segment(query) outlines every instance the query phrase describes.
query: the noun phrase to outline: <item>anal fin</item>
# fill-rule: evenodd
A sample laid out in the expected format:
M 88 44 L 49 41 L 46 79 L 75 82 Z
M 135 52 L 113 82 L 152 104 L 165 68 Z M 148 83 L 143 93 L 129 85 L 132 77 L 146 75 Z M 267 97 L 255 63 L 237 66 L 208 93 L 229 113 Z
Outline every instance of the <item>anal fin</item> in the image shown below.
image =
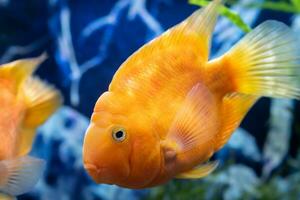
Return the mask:
M 215 151 L 217 151 L 224 146 L 225 143 L 227 142 L 234 131 L 240 124 L 242 120 L 245 116 L 249 110 L 258 99 L 259 97 L 256 96 L 237 93 L 231 93 L 233 94 L 229 94 L 223 98 L 221 115 L 222 121 L 221 129 L 215 139 Z
M 27 78 L 29 78 L 32 74 L 38 67 L 47 57 L 47 54 L 43 54 L 38 57 L 34 58 L 30 58 L 17 60 L 12 62 L 1 65 L 0 66 L 0 78 L 5 78 L 7 79 L 14 80 L 16 88 L 16 92 L 20 88 Z

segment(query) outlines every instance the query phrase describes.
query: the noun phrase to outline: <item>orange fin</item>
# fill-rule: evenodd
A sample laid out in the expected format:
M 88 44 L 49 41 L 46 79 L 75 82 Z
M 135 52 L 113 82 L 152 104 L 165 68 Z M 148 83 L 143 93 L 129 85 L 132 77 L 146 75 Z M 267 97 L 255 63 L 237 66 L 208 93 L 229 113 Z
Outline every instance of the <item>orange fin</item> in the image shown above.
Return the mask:
M 257 100 L 258 98 L 259 97 L 249 95 L 234 93 L 228 95 L 223 98 L 221 115 L 222 121 L 221 129 L 218 135 L 216 136 L 215 141 L 215 151 L 217 151 L 224 146 L 224 145 L 229 139 L 232 134 L 236 128 L 238 128 L 242 120 L 245 116 L 249 110 Z
M 21 195 L 31 190 L 38 181 L 41 176 L 44 169 L 45 164 L 43 160 L 34 158 L 32 157 L 26 156 L 24 157 L 20 157 L 15 159 L 7 160 L 0 161 L 0 172 L 1 176 L 0 185 L 0 192 L 13 196 Z
M 211 40 L 218 16 L 218 10 L 220 6 L 221 2 L 220 0 L 214 0 L 206 7 L 194 12 L 187 20 L 183 22 L 183 24 L 184 28 L 189 30 L 190 31 L 194 31 L 198 34 L 201 41 L 201 51 L 200 53 L 206 61 L 208 60 L 209 56 L 211 41 Z
M 170 44 L 179 43 L 184 45 L 192 43 L 197 48 L 197 56 L 201 56 L 204 61 L 208 61 L 209 53 L 211 42 L 211 38 L 213 34 L 214 27 L 215 27 L 219 12 L 218 12 L 221 2 L 220 0 L 213 1 L 207 6 L 196 11 L 189 17 L 163 34 L 162 37 L 167 36 L 171 36 L 166 40 Z M 171 46 L 173 45 L 168 45 Z
M 224 55 L 223 59 L 232 79 L 234 84 L 235 92 L 259 96 L 300 99 L 300 49 L 298 36 L 286 25 L 280 22 L 274 21 L 266 21 L 249 33 L 227 53 Z
M 202 178 L 208 175 L 214 171 L 217 167 L 219 162 L 217 161 L 213 161 L 209 162 L 199 165 L 193 169 L 189 171 L 181 173 L 176 176 L 176 178 L 181 179 L 197 179 Z
M 34 77 L 29 79 L 24 87 L 24 96 L 27 107 L 24 124 L 28 127 L 32 127 L 34 128 L 44 123 L 49 117 L 51 115 L 55 112 L 62 103 L 62 96 L 59 91 L 52 86 L 41 80 L 38 78 Z
M 35 134 L 35 130 L 38 126 L 42 124 L 57 110 L 62 103 L 62 97 L 59 91 L 58 91 L 53 87 L 45 83 L 37 78 L 29 78 L 27 82 L 25 83 L 23 92 L 27 108 L 24 119 L 23 126 L 21 130 L 19 144 L 19 149 L 18 154 L 19 156 L 26 155 L 31 149 Z
M 18 91 L 19 87 L 24 83 L 26 79 L 30 77 L 30 76 L 37 68 L 47 57 L 46 54 L 42 54 L 42 55 L 36 58 L 22 59 L 11 62 L 0 66 L 0 78 L 12 79 L 15 81 L 16 91 Z
M 212 141 L 214 137 L 214 133 L 217 133 L 217 112 L 216 103 L 214 97 L 206 86 L 200 83 L 198 83 L 191 89 L 187 96 L 182 105 L 179 109 L 171 126 L 166 138 L 167 141 L 175 142 L 177 144 L 179 152 L 183 152 L 191 150 L 195 148 L 204 143 L 208 143 Z

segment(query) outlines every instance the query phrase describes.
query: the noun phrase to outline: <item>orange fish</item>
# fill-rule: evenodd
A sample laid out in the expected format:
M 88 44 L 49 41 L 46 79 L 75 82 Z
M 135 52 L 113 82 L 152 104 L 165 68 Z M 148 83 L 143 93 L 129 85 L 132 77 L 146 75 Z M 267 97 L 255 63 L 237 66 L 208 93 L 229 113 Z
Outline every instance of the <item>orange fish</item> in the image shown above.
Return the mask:
M 266 21 L 249 33 L 228 52 L 224 56 L 208 61 L 211 37 L 217 18 L 221 2 L 217 0 L 212 2 L 205 8 L 198 10 L 185 20 L 145 45 L 137 51 L 124 62 L 114 76 L 107 92 L 101 95 L 96 104 L 91 119 L 90 125 L 86 133 L 83 148 L 83 157 L 84 167 L 96 183 L 114 184 L 129 188 L 145 188 L 163 184 L 173 178 L 184 178 L 191 179 L 204 177 L 212 172 L 217 166 L 217 161 L 208 161 L 214 153 L 223 147 L 248 111 L 261 96 L 272 97 L 295 98 L 300 99 L 300 54 L 299 43 L 295 35 L 290 28 L 280 22 L 274 21 Z
M 62 99 L 59 92 L 37 78 L 30 75 L 45 58 L 45 54 L 37 58 L 19 60 L 0 66 L 0 199 L 14 199 L 15 196 L 28 192 L 37 182 L 43 171 L 44 165 L 44 161 L 40 159 L 34 158 L 27 155 L 31 149 L 37 127 L 44 123 L 55 110 L 60 106 Z

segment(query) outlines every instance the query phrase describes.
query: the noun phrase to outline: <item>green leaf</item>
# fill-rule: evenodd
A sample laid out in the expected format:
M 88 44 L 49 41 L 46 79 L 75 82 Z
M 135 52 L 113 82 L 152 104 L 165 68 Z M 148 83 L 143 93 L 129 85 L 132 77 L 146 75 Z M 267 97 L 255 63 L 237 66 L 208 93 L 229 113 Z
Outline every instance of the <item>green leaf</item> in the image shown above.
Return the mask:
M 205 0 L 189 0 L 189 3 L 194 5 L 203 6 L 207 6 L 209 3 L 209 1 Z
M 251 29 L 243 20 L 238 14 L 226 7 L 222 5 L 219 11 L 221 15 L 222 15 L 228 18 L 229 20 L 243 31 L 247 33 L 247 32 L 251 31 Z M 200 6 L 207 6 L 209 3 L 209 1 L 205 0 L 189 0 L 189 3 L 192 4 Z
M 291 0 L 291 3 L 294 5 L 298 12 L 300 12 L 300 1 L 298 0 Z
M 251 3 L 245 6 L 250 7 L 261 8 L 266 9 L 278 11 L 292 13 L 299 13 L 300 11 L 300 7 L 299 0 L 291 0 L 292 2 L 293 3 L 281 2 L 272 2 L 268 1 L 261 3 Z
M 246 32 L 246 33 L 251 31 L 251 29 L 243 20 L 238 14 L 224 6 L 222 6 L 220 11 L 221 15 L 222 15 L 228 18 L 229 20 L 243 31 Z

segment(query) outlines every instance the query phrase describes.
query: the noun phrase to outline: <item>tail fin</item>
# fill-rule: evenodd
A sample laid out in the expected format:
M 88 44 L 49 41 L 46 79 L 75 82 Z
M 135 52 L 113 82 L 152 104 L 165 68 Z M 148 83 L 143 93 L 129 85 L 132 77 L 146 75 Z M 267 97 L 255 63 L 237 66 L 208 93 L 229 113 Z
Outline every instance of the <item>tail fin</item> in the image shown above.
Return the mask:
M 296 36 L 288 26 L 280 22 L 274 21 L 266 21 L 260 25 L 247 35 L 227 53 L 226 53 L 222 59 L 233 81 L 233 85 L 235 92 L 259 96 L 290 98 L 300 99 L 300 43 Z

